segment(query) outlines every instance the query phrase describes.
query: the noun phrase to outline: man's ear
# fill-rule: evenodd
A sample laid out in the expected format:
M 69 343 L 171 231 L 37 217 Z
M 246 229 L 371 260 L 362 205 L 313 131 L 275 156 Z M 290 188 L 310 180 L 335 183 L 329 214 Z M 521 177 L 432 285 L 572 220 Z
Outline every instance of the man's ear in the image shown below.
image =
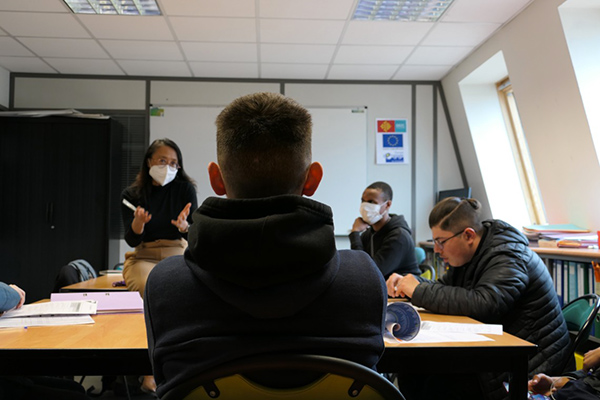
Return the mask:
M 219 196 L 227 194 L 225 186 L 221 172 L 219 167 L 215 162 L 210 162 L 208 166 L 208 171 L 210 183 L 213 190 Z
M 309 167 L 307 174 L 306 180 L 303 187 L 302 191 L 302 195 L 309 196 L 313 195 L 317 189 L 322 179 L 323 175 L 323 168 L 321 164 L 317 162 L 313 162 Z
M 477 234 L 474 229 L 469 227 L 464 230 L 464 234 L 465 234 L 468 241 L 474 241 L 475 237 L 476 239 Z

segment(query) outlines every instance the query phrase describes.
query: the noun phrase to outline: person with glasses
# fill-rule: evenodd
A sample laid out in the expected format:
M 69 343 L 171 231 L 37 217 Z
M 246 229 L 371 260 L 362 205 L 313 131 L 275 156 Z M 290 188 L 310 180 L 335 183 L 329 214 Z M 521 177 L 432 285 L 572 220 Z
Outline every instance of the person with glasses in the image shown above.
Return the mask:
M 393 273 L 404 275 L 410 273 L 419 275 L 420 271 L 415 254 L 415 247 L 410 228 L 403 215 L 389 214 L 392 203 L 393 192 L 391 187 L 385 182 L 374 182 L 365 189 L 361 198 L 360 217 L 356 218 L 349 236 L 352 250 L 363 250 L 371 256 L 386 279 Z
M 174 255 L 182 255 L 187 246 L 187 233 L 192 222 L 191 214 L 197 207 L 195 183 L 184 171 L 182 153 L 176 143 L 169 139 L 156 139 L 146 151 L 140 170 L 133 184 L 125 189 L 122 195 L 123 201 L 121 207 L 127 245 L 136 249 L 126 253 L 123 268 L 123 275 L 128 291 L 138 291 L 143 298 L 149 273 L 159 261 Z M 144 392 L 154 392 L 156 385 L 151 377 L 145 377 L 141 387 Z
M 441 314 L 464 315 L 485 323 L 502 325 L 504 331 L 537 345 L 539 350 L 529 361 L 529 376 L 541 371 L 559 374 L 556 369 L 569 354 L 570 339 L 551 277 L 546 266 L 536 253 L 528 247 L 528 239 L 519 231 L 502 220 L 482 220 L 479 200 L 452 197 L 442 200 L 434 207 L 429 216 L 429 222 L 434 242 L 434 250 L 450 268 L 436 283 L 411 274 L 406 276 L 392 275 L 387 282 L 388 294 L 393 297 L 410 297 L 413 305 Z M 473 386 L 481 388 L 486 398 L 500 399 L 508 396 L 502 382 L 508 381 L 506 374 L 481 374 Z M 467 385 L 459 384 L 456 391 L 468 391 Z M 413 382 L 404 382 L 405 386 L 414 386 L 418 379 L 412 376 Z M 447 377 L 449 388 L 457 380 Z M 457 398 L 476 398 L 461 393 Z M 435 394 L 427 393 L 424 398 L 436 398 Z M 400 388 L 409 400 L 408 389 Z M 423 386 L 420 390 L 428 390 L 427 384 Z M 445 379 L 437 374 L 435 379 Z M 403 376 L 403 381 L 410 379 Z

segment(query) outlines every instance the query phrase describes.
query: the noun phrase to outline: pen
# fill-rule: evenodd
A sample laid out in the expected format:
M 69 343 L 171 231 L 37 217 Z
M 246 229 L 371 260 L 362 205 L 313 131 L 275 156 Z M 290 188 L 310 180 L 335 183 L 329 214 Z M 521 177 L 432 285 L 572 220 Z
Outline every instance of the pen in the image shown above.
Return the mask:
M 123 199 L 122 203 L 133 211 L 135 212 L 136 211 L 136 207 L 128 201 L 125 199 Z

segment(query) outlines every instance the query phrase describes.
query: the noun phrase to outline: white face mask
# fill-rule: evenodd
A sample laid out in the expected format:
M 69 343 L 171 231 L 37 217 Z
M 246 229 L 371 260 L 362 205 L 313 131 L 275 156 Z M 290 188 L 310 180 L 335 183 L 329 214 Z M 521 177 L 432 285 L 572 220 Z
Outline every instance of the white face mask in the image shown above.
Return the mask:
M 162 186 L 164 186 L 171 182 L 176 177 L 178 169 L 172 167 L 168 165 L 154 165 L 149 169 L 149 174 L 156 182 Z
M 375 204 L 366 202 L 362 202 L 360 208 L 360 214 L 363 220 L 368 224 L 372 226 L 373 225 L 380 221 L 383 216 L 380 212 L 381 208 L 384 204 Z

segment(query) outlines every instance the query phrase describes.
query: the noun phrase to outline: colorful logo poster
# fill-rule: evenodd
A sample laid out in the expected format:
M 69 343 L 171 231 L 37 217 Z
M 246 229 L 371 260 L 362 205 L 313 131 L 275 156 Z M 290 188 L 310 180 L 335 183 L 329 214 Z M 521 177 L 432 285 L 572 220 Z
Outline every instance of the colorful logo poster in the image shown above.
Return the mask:
M 408 161 L 406 156 L 408 154 L 405 141 L 405 136 L 408 130 L 408 123 L 407 119 L 376 119 L 377 129 L 376 133 L 377 159 L 377 164 L 406 164 Z

